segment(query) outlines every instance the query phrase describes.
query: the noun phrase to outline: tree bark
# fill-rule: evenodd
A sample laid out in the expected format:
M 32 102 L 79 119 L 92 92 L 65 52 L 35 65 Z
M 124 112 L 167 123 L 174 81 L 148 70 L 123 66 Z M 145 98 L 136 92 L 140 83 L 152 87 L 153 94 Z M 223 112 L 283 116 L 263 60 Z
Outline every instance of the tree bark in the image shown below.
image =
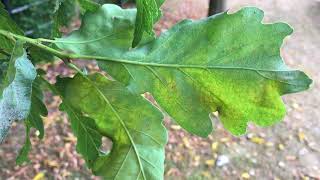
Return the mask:
M 224 11 L 225 9 L 225 0 L 210 0 L 209 3 L 209 9 L 208 16 L 210 16 Z

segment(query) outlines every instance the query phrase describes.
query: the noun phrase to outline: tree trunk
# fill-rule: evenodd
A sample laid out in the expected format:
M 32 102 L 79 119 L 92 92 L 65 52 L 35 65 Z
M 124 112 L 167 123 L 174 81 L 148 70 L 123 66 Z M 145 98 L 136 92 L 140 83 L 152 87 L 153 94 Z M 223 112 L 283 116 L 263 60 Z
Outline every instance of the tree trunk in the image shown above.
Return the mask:
M 210 0 L 209 3 L 209 9 L 208 16 L 210 16 L 224 11 L 225 9 L 225 0 Z

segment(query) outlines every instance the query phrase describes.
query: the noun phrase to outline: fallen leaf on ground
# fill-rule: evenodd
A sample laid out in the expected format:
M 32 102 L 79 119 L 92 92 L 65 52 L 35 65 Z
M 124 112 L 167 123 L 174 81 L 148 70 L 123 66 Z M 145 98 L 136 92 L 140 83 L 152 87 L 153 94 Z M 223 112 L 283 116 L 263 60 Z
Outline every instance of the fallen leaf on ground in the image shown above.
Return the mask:
M 250 179 L 250 174 L 247 172 L 243 172 L 245 173 L 242 173 L 241 177 L 244 179 Z
M 181 127 L 177 125 L 173 125 L 170 127 L 174 130 L 180 130 L 181 128 Z
M 190 149 L 191 147 L 191 146 L 189 142 L 188 138 L 185 137 L 182 139 L 185 146 L 185 147 Z
M 41 180 L 45 179 L 45 174 L 43 172 L 39 172 L 41 173 L 36 174 L 33 179 L 34 180 Z
M 226 137 L 225 138 L 221 138 L 220 141 L 220 142 L 225 143 L 230 141 L 230 139 Z
M 274 143 L 272 142 L 267 142 L 264 144 L 268 147 L 273 147 L 274 145 Z
M 208 171 L 204 171 L 200 174 L 203 176 L 207 178 L 210 178 L 211 176 L 209 172 Z
M 265 140 L 263 138 L 257 137 L 253 137 L 249 140 L 252 142 L 260 145 L 265 143 Z
M 285 148 L 283 144 L 279 144 L 278 147 L 279 150 L 284 150 Z
M 53 160 L 46 160 L 45 163 L 46 164 L 50 167 L 54 168 L 59 167 L 59 163 L 57 161 Z
M 205 162 L 207 166 L 211 167 L 214 166 L 215 162 L 215 160 L 213 159 L 209 159 L 211 160 L 206 160 L 206 162 Z
M 306 139 L 304 138 L 306 138 L 304 133 L 303 132 L 299 132 L 298 135 L 299 141 L 302 142 Z
M 216 152 L 218 148 L 219 144 L 218 142 L 215 142 L 211 144 L 211 148 L 213 152 Z

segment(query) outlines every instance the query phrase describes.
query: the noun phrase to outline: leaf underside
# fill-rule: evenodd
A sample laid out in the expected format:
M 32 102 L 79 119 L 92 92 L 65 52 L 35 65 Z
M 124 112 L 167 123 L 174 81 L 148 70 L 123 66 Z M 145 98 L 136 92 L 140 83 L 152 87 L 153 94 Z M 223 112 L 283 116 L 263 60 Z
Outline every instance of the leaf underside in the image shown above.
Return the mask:
M 1 77 L 2 81 L 1 87 L 0 110 L 0 143 L 3 141 L 13 121 L 18 120 L 23 120 L 28 117 L 29 112 L 31 104 L 31 100 L 32 84 L 36 76 L 36 71 L 30 60 L 27 57 L 26 53 L 23 48 L 23 43 L 18 41 L 15 46 L 12 53 L 11 58 L 9 62 L 8 68 L 6 71 L 5 77 Z
M 186 20 L 179 23 L 156 39 L 152 39 L 134 49 L 130 49 L 134 31 L 134 10 L 125 10 L 113 5 L 105 5 L 95 13 L 89 13 L 84 16 L 80 30 L 72 32 L 69 36 L 56 40 L 55 44 L 61 49 L 82 55 L 91 56 L 99 61 L 100 66 L 119 81 L 125 84 L 130 91 L 139 94 L 146 92 L 150 92 L 165 111 L 184 128 L 192 133 L 205 137 L 213 130 L 209 117 L 209 113 L 218 111 L 220 119 L 227 130 L 237 136 L 245 133 L 249 120 L 260 126 L 269 126 L 282 119 L 285 114 L 285 108 L 280 95 L 307 90 L 312 81 L 303 72 L 289 69 L 284 63 L 280 55 L 280 49 L 284 38 L 292 33 L 292 29 L 285 23 L 262 24 L 263 14 L 261 10 L 252 7 L 244 8 L 233 14 L 224 13 L 205 19 L 197 21 Z M 99 19 L 106 19 L 100 22 Z

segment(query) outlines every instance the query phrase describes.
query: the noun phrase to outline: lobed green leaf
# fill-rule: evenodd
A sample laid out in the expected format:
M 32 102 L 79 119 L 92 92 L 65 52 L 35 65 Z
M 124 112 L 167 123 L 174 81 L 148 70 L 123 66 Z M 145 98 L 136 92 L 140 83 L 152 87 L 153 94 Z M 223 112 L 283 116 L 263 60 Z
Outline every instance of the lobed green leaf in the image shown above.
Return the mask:
M 59 79 L 57 83 L 57 88 L 63 98 L 64 103 L 63 108 L 68 114 L 71 119 L 75 119 L 79 122 L 96 124 L 94 125 L 84 124 L 84 128 L 79 124 L 74 124 L 78 138 L 78 142 L 82 141 L 79 147 L 81 154 L 89 158 L 90 153 L 95 159 L 92 168 L 95 174 L 103 176 L 106 179 L 162 179 L 164 171 L 164 147 L 167 141 L 167 134 L 165 128 L 162 124 L 162 114 L 146 100 L 139 95 L 133 94 L 126 89 L 122 84 L 108 79 L 104 76 L 100 74 L 95 74 L 87 76 L 78 74 L 73 78 L 67 78 Z M 99 135 L 96 131 L 100 134 L 110 139 L 113 143 L 111 151 L 105 155 L 102 154 L 97 158 L 98 148 L 101 144 Z M 82 131 L 81 128 L 89 130 L 85 135 L 79 136 Z M 83 139 L 79 139 L 80 137 L 87 138 L 89 143 L 85 143 Z M 93 144 L 96 148 L 91 148 Z
M 97 127 L 94 120 L 90 118 L 83 115 L 81 111 L 74 109 L 69 101 L 68 97 L 67 99 L 64 99 L 62 106 L 61 104 L 61 109 L 67 113 L 71 122 L 71 127 L 73 132 L 77 138 L 77 152 L 81 154 L 86 161 L 87 164 L 89 168 L 93 167 L 95 161 L 96 161 L 100 154 L 100 147 L 102 143 L 102 136 L 98 131 Z
M 146 92 L 151 92 L 157 101 L 166 112 L 185 129 L 192 133 L 205 137 L 212 131 L 212 127 L 209 113 L 217 111 L 225 128 L 235 135 L 245 134 L 248 121 L 261 126 L 269 126 L 282 119 L 285 114 L 285 108 L 280 95 L 302 91 L 308 89 L 312 81 L 302 71 L 292 70 L 286 66 L 280 55 L 280 49 L 284 38 L 292 33 L 291 27 L 284 23 L 262 24 L 263 11 L 252 7 L 244 8 L 233 14 L 224 13 L 205 19 L 196 21 L 186 20 L 179 23 L 156 39 L 147 39 L 136 48 L 131 50 L 131 40 L 134 34 L 135 11 L 122 9 L 114 5 L 105 5 L 95 13 L 89 13 L 85 15 L 80 29 L 63 38 L 55 40 L 55 44 L 61 49 L 73 52 L 81 56 L 99 60 L 102 67 L 116 79 L 125 84 L 130 91 L 139 94 Z

